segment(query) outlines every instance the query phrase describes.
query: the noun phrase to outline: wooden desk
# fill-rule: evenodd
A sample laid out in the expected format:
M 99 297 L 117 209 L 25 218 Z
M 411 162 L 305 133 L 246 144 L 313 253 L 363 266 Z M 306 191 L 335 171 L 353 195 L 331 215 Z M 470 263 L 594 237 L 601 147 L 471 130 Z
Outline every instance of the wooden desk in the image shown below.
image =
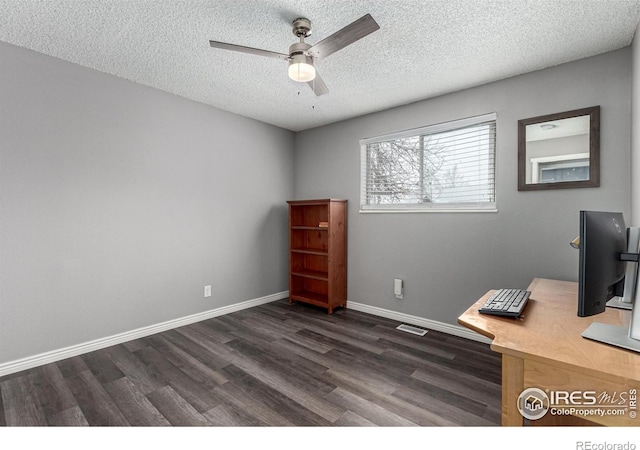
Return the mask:
M 520 319 L 514 319 L 478 314 L 478 308 L 495 291 L 490 291 L 458 318 L 459 323 L 491 339 L 491 349 L 502 354 L 502 426 L 522 426 L 524 419 L 517 407 L 518 396 L 525 388 L 534 387 L 545 391 L 605 391 L 609 394 L 629 392 L 634 388 L 640 395 L 640 354 L 582 338 L 581 334 L 593 321 L 628 326 L 631 311 L 608 308 L 604 313 L 589 317 L 577 317 L 577 283 L 536 278 L 530 285 L 531 296 Z M 624 416 L 600 416 L 574 414 L 577 418 L 547 414 L 539 420 L 531 421 L 532 425 L 562 425 L 577 424 L 617 426 L 640 426 L 640 418 L 631 418 L 629 409 Z M 635 412 L 640 413 L 640 397 Z

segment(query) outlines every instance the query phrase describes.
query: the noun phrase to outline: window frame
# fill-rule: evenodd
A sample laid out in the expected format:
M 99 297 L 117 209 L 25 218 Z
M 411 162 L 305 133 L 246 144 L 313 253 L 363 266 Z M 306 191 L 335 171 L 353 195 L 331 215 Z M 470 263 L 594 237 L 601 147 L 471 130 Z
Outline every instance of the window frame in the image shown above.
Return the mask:
M 411 213 L 434 212 L 497 212 L 496 176 L 497 130 L 497 112 L 485 114 L 411 129 L 363 139 L 360 140 L 360 213 Z M 436 202 L 414 203 L 377 204 L 367 204 L 367 187 L 368 157 L 367 146 L 371 144 L 406 138 L 417 137 L 428 134 L 437 134 L 482 124 L 493 121 L 495 129 L 493 148 L 493 202 L 446 202 L 440 203 Z

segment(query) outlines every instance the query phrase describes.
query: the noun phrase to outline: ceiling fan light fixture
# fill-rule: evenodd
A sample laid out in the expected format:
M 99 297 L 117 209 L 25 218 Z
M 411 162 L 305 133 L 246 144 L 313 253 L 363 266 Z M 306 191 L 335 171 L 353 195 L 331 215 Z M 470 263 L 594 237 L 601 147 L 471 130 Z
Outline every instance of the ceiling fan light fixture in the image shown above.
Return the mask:
M 316 76 L 316 70 L 313 64 L 312 58 L 303 54 L 301 54 L 292 56 L 289 65 L 288 74 L 291 79 L 297 82 L 308 82 L 313 80 Z

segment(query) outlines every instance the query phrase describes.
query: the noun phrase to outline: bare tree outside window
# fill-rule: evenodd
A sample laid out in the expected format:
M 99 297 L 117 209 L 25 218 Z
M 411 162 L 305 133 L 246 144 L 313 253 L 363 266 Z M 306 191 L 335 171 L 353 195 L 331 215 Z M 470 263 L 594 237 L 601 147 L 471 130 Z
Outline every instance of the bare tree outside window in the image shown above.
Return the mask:
M 363 147 L 364 154 L 363 193 L 363 205 L 371 208 L 382 207 L 386 205 L 401 206 L 422 205 L 426 207 L 456 204 L 491 204 L 495 202 L 494 186 L 495 120 L 491 121 L 427 133 L 377 140 L 366 143 Z
M 444 163 L 443 148 L 436 145 L 425 145 L 425 136 L 416 137 L 383 142 L 371 145 L 368 149 L 369 168 L 367 184 L 369 188 L 370 202 L 375 204 L 396 203 L 418 203 L 431 202 L 437 192 L 439 183 L 438 175 Z

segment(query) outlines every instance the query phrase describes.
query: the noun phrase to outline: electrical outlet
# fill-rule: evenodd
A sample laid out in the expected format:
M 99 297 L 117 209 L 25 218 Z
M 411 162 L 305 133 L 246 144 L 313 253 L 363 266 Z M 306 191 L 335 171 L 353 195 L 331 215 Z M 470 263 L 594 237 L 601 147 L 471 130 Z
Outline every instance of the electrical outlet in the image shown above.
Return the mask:
M 211 289 L 211 285 L 208 285 L 204 287 L 204 298 L 211 297 L 212 294 Z

